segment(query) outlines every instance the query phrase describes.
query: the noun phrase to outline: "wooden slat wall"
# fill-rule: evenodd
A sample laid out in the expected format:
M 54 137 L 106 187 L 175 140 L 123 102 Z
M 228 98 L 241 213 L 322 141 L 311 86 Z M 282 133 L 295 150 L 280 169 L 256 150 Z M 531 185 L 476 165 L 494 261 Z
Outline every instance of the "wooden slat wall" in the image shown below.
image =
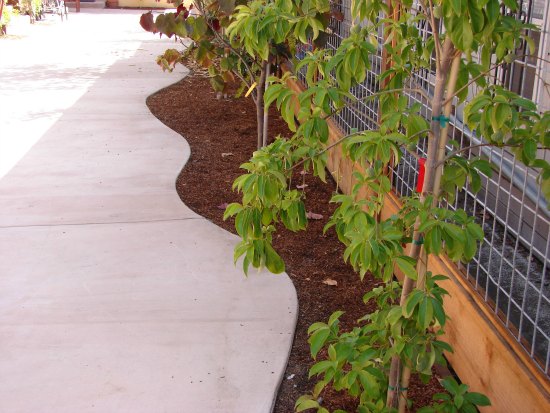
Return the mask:
M 449 342 L 454 348 L 454 354 L 448 354 L 448 359 L 458 376 L 474 390 L 485 394 L 492 400 L 492 406 L 481 410 L 485 412 L 504 413 L 550 413 L 550 382 L 508 332 L 483 300 L 475 293 L 454 264 L 445 258 L 430 257 L 428 267 L 431 272 L 448 275 L 451 279 L 441 285 L 451 294 L 445 300 L 445 308 L 450 319 L 446 327 L 445 341 Z M 328 168 L 342 192 L 349 193 L 353 185 L 352 171 L 358 166 L 342 156 L 341 146 L 337 146 L 328 153 Z M 386 198 L 383 219 L 397 212 L 400 207 L 400 202 L 395 194 Z M 336 125 L 330 124 L 330 142 L 336 142 L 344 135 Z M 289 79 L 289 84 L 297 93 L 302 90 L 301 85 Z

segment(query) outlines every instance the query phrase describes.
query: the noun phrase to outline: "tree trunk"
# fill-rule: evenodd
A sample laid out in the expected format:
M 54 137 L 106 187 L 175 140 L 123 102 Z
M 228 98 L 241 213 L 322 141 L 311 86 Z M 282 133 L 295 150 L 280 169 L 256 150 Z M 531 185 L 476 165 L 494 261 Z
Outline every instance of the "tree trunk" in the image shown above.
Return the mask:
M 268 130 L 269 112 L 269 108 L 265 106 L 265 103 L 263 108 L 264 112 L 263 117 L 263 128 L 262 133 L 263 137 L 262 144 L 263 142 L 263 147 L 267 146 L 268 142 Z M 266 78 L 264 84 L 264 93 L 267 89 L 268 85 L 268 79 L 270 75 L 270 70 L 271 66 L 269 62 L 266 66 Z
M 445 107 L 440 109 L 440 114 L 449 119 L 452 106 L 452 96 L 454 95 L 461 59 L 461 53 L 453 48 L 452 46 L 447 55 L 445 48 L 443 59 L 447 59 L 449 55 L 452 60 L 449 73 L 449 66 L 444 67 L 446 74 L 445 80 L 447 84 L 446 100 L 448 102 Z M 445 122 L 445 126 L 438 125 L 440 131 L 439 142 L 435 142 L 434 145 L 437 143 L 436 154 L 434 161 L 435 167 L 433 170 L 433 184 L 431 184 L 431 191 L 434 195 L 434 207 L 437 205 L 440 188 L 441 177 L 443 170 L 442 160 L 445 158 L 446 146 L 448 138 L 448 122 Z M 409 366 L 403 368 L 401 383 L 401 391 L 399 401 L 399 413 L 405 413 L 406 407 L 408 386 L 410 380 L 411 370 Z M 417 265 L 418 278 L 417 283 L 417 288 L 425 290 L 425 274 L 427 270 L 428 259 L 428 255 L 422 246 L 420 254 L 420 259 Z
M 263 147 L 264 138 L 263 140 L 264 126 L 264 96 L 265 86 L 267 74 L 267 60 L 262 62 L 260 77 L 257 84 L 256 89 L 256 99 L 257 125 L 257 148 L 260 149 Z
M 436 72 L 435 90 L 432 102 L 432 117 L 439 117 L 442 113 L 442 104 L 445 94 L 445 89 L 454 51 L 454 47 L 448 36 L 444 43 L 442 52 L 441 61 Z M 431 119 L 431 130 L 428 142 L 428 150 L 426 162 L 426 169 L 421 200 L 433 193 L 438 152 L 442 131 L 440 120 Z M 392 360 L 389 377 L 389 384 L 386 405 L 389 407 L 397 408 L 399 404 L 400 382 L 399 378 L 400 362 L 399 356 L 392 356 Z M 417 260 L 420 255 L 423 234 L 418 231 L 420 223 L 418 217 L 414 225 L 413 243 L 409 256 Z M 402 306 L 413 289 L 415 281 L 405 276 L 400 303 Z

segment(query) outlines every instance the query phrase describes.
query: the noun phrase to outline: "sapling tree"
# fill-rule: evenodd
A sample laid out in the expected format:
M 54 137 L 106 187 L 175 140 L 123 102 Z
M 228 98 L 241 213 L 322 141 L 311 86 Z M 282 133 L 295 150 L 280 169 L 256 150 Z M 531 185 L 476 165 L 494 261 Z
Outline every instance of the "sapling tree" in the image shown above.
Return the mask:
M 454 262 L 467 262 L 475 256 L 478 242 L 483 238 L 482 228 L 464 211 L 446 209 L 448 202 L 467 185 L 474 191 L 480 190 L 483 176 L 490 176 L 494 167 L 487 160 L 474 156 L 477 145 L 456 148 L 447 136 L 452 107 L 464 103 L 464 121 L 486 145 L 511 150 L 526 166 L 540 170 L 539 182 L 546 197 L 550 196 L 550 164 L 537 157 L 538 149 L 550 147 L 550 112 L 540 113 L 535 103 L 487 80 L 496 68 L 524 57 L 524 44 L 534 56 L 533 43 L 527 34 L 538 28 L 515 19 L 516 0 L 411 0 L 373 1 L 353 0 L 350 13 L 353 24 L 349 35 L 334 52 L 317 48 L 296 64 L 296 69 L 305 68 L 307 89 L 299 93 L 286 84 L 292 74 L 272 79 L 264 97 L 266 105 L 276 104 L 294 134 L 290 139 L 278 138 L 274 143 L 254 153 L 252 159 L 241 166 L 246 173 L 235 180 L 233 188 L 242 193 L 242 202 L 228 205 L 225 218 L 234 216 L 236 229 L 242 240 L 235 248 L 235 261 L 242 257 L 243 269 L 266 267 L 275 274 L 284 271 L 284 263 L 272 246 L 272 235 L 280 225 L 294 231 L 307 228 L 303 199 L 306 194 L 290 186 L 292 175 L 297 168 L 310 169 L 324 181 L 328 150 L 339 150 L 358 166 L 353 175 L 355 184 L 349 194 L 336 194 L 331 200 L 339 205 L 324 230 L 334 230 L 346 247 L 343 258 L 352 265 L 361 278 L 368 274 L 383 281 L 383 285 L 364 295 L 364 302 L 375 301 L 378 310 L 365 315 L 351 331 L 340 331 L 338 310 L 325 322 L 315 323 L 309 328 L 311 351 L 314 360 L 324 348 L 328 357 L 314 364 L 309 373 L 319 379 L 312 394 L 301 397 L 296 404 L 296 412 L 317 408 L 318 413 L 328 412 L 317 399 L 327 385 L 358 398 L 358 412 L 405 412 L 408 403 L 407 388 L 412 373 L 429 380 L 434 363 L 444 363 L 444 353 L 453 349 L 442 338 L 447 320 L 444 308 L 445 289 L 438 285 L 448 277 L 428 271 L 428 256 L 445 254 Z M 390 65 L 378 76 L 379 91 L 364 99 L 378 99 L 381 113 L 377 130 L 355 131 L 330 144 L 328 120 L 345 106 L 356 103 L 349 88 L 364 81 L 374 55 L 385 54 Z M 414 149 L 423 140 L 428 144 L 421 192 L 401 198 L 401 209 L 388 218 L 383 210 L 391 185 L 387 170 L 406 153 L 418 157 Z M 437 396 L 428 411 L 470 412 L 491 402 L 486 397 L 448 379 L 444 384 L 449 394 Z M 435 89 L 427 90 L 414 83 L 414 74 L 422 70 L 434 71 Z M 412 104 L 405 94 L 421 98 L 428 103 L 428 120 L 418 104 Z M 420 23 L 427 26 L 433 34 L 423 41 L 418 29 Z M 393 280 L 395 269 L 405 275 L 402 284 Z M 384 34 L 383 45 L 375 40 L 380 29 Z
M 278 66 L 293 55 L 294 47 L 297 42 L 307 43 L 311 38 L 315 40 L 326 27 L 330 16 L 329 0 L 302 1 L 282 0 L 254 0 L 250 1 L 222 0 L 194 0 L 194 9 L 199 13 L 192 13 L 178 0 L 179 5 L 176 13 L 164 13 L 154 18 L 151 12 L 142 15 L 141 24 L 144 29 L 154 33 L 159 32 L 170 37 L 189 38 L 193 41 L 184 51 L 169 49 L 156 60 L 162 67 L 169 70 L 186 56 L 190 56 L 209 70 L 212 87 L 220 93 L 225 93 L 228 84 L 239 80 L 242 86 L 241 91 L 247 90 L 246 96 L 251 95 L 256 107 L 257 117 L 257 143 L 259 148 L 268 144 L 268 113 L 264 103 L 264 93 L 271 74 L 277 75 L 270 68 Z

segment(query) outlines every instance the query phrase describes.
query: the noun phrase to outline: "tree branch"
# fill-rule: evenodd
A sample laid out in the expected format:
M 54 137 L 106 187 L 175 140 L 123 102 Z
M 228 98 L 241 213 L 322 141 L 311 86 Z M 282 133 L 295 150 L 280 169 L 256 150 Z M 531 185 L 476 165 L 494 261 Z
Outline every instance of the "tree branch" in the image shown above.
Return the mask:
M 351 104 L 342 107 L 333 111 L 329 114 L 321 118 L 323 119 L 327 119 L 337 114 L 343 110 L 347 108 L 351 108 L 356 104 L 360 102 L 364 102 L 382 95 L 387 93 L 408 92 L 417 93 L 421 95 L 426 99 L 429 100 L 429 97 L 423 89 L 419 88 L 400 88 L 396 89 L 382 90 L 381 91 L 374 93 L 363 98 L 354 100 Z
M 239 59 L 242 62 L 250 76 L 253 80 L 255 75 L 251 68 L 246 61 L 242 55 L 215 30 L 212 24 L 205 18 L 205 22 L 214 34 L 214 35 L 218 40 L 232 51 Z M 233 72 L 245 83 L 249 89 L 252 83 L 247 82 L 243 76 L 237 71 Z M 204 15 L 204 12 L 202 8 L 202 2 L 195 0 L 194 3 L 200 13 Z M 201 3 L 201 6 L 197 5 Z
M 435 17 L 433 12 L 434 8 L 432 0 L 428 0 L 429 8 L 427 8 L 424 1 L 421 1 L 421 6 L 425 9 L 427 14 L 429 11 L 430 23 L 432 27 L 432 33 L 434 37 L 435 50 L 436 54 L 436 68 L 439 68 L 441 64 L 441 59 L 442 53 L 439 35 L 439 26 L 436 25 Z
M 471 79 L 467 84 L 460 88 L 452 95 L 447 98 L 443 103 L 444 106 L 451 101 L 455 97 L 482 77 L 488 75 L 495 69 L 506 64 L 514 63 L 517 60 L 526 57 L 532 57 L 547 63 L 550 63 L 550 60 L 545 59 L 530 55 L 520 55 L 515 57 L 511 62 L 503 61 L 490 67 L 488 70 L 482 72 L 477 76 Z
M 290 169 L 292 170 L 306 162 L 308 160 L 321 155 L 339 145 L 349 138 L 361 135 L 367 131 L 362 131 L 360 132 L 356 132 L 345 136 L 334 142 L 313 156 L 311 157 L 305 158 L 300 161 L 294 165 Z M 406 150 L 410 155 L 414 157 L 418 160 L 421 158 L 418 154 L 414 152 L 409 150 L 406 145 L 400 145 L 400 147 Z M 430 129 L 425 129 L 414 134 L 409 137 L 411 140 L 420 135 L 430 132 Z
M 449 160 L 459 154 L 471 150 L 478 148 L 485 147 L 508 148 L 513 148 L 523 146 L 520 144 L 506 144 L 484 143 L 480 143 L 482 144 L 477 144 L 461 148 L 454 151 L 450 153 L 442 160 L 435 165 L 440 166 L 444 164 Z M 540 146 L 536 148 L 539 150 L 546 150 L 550 149 L 550 147 Z

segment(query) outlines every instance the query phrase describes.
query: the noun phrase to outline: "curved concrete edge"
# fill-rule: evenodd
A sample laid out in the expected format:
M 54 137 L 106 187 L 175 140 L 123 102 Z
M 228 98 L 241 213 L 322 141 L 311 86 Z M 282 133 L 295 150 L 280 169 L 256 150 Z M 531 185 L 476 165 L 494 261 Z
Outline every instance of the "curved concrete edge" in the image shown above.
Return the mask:
M 294 312 L 293 331 L 294 331 L 288 344 L 288 350 L 286 360 L 283 367 L 280 371 L 278 383 L 273 395 L 270 412 L 274 411 L 276 406 L 276 402 L 282 385 L 283 380 L 285 380 L 285 373 L 288 366 L 293 344 L 295 339 L 295 333 L 299 315 L 299 303 L 296 289 L 293 284 L 294 295 L 295 305 Z M 288 277 L 286 273 L 284 274 Z
M 133 25 L 135 14 L 105 12 L 72 16 L 67 30 L 51 33 L 48 41 L 72 38 L 85 42 L 71 58 L 88 68 L 80 74 L 93 78 L 92 83 L 76 77 L 70 86 L 86 89 L 76 103 L 55 109 L 60 114 L 53 123 L 35 127 L 40 139 L 0 182 L 0 275 L 0 354 L 0 376 L 9 378 L 0 389 L 3 409 L 13 412 L 76 412 L 106 411 L 158 412 L 203 411 L 225 413 L 270 412 L 284 374 L 294 335 L 297 313 L 296 291 L 287 275 L 253 274 L 246 278 L 232 262 L 233 248 L 238 238 L 189 210 L 180 201 L 174 187 L 174 176 L 189 156 L 189 147 L 182 137 L 159 122 L 145 106 L 145 96 L 173 81 L 150 62 L 150 57 L 166 46 L 166 42 L 144 40 Z M 35 111 L 62 98 L 50 94 L 63 88 L 64 49 L 49 50 L 38 63 L 31 59 L 25 76 L 13 78 L 9 84 L 22 93 L 32 93 L 32 105 L 13 106 L 27 119 Z M 37 59 L 37 54 L 29 53 L 36 44 L 21 42 L 19 53 Z M 111 51 L 116 58 L 107 68 L 100 59 Z M 108 22 L 105 32 L 97 33 L 97 16 Z M 20 69 L 0 65 L 2 73 L 15 73 Z M 42 98 L 44 106 L 34 106 Z M 131 147 L 133 152 L 120 152 Z
M 289 339 L 285 345 L 287 349 L 286 354 L 285 361 L 278 370 L 276 380 L 276 386 L 273 392 L 271 404 L 269 412 L 273 412 L 275 408 L 278 395 L 280 388 L 285 377 L 285 373 L 291 353 L 292 346 L 294 341 L 295 331 L 298 319 L 299 312 L 297 292 L 288 274 L 285 273 L 277 275 L 277 277 L 283 277 L 290 283 L 292 292 L 292 299 L 294 306 L 290 309 L 290 313 L 294 314 L 292 322 L 292 333 L 289 337 Z M 191 151 L 190 146 L 184 136 L 178 135 L 179 137 L 184 140 L 189 148 L 189 153 L 181 170 L 176 177 L 176 181 L 181 173 L 183 172 L 187 165 L 187 162 L 191 155 Z M 235 238 L 235 243 L 239 242 L 240 238 L 221 227 L 220 227 L 208 220 L 206 221 Z M 167 86 L 163 87 L 149 95 L 148 98 L 168 88 L 178 82 L 174 82 Z M 161 122 L 164 127 L 173 130 L 170 128 Z M 265 276 L 275 276 L 272 274 L 265 274 Z M 237 263 L 236 267 L 239 268 Z

